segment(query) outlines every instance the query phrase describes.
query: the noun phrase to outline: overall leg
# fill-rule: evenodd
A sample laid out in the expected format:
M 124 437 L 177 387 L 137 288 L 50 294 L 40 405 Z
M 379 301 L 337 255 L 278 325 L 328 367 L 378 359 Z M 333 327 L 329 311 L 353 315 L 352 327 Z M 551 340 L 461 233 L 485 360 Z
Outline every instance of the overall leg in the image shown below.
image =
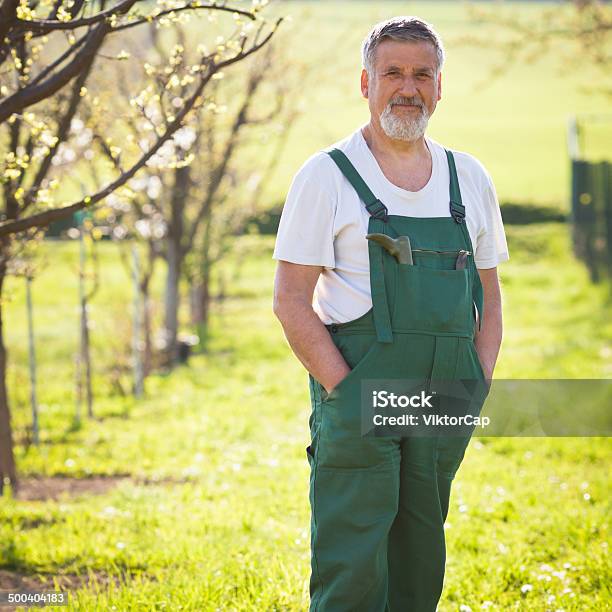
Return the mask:
M 313 519 L 316 526 L 312 539 L 313 554 L 316 570 L 311 579 L 311 612 L 384 612 L 387 602 L 388 585 L 387 566 L 387 539 L 397 509 L 398 471 L 399 467 L 389 464 L 380 468 L 360 469 L 354 468 L 338 469 L 315 466 L 312 485 Z
M 321 415 L 310 450 L 311 478 L 310 482 L 312 571 L 310 580 L 311 612 L 384 612 L 387 605 L 388 583 L 387 544 L 389 531 L 397 513 L 399 489 L 400 454 L 397 441 L 389 438 L 361 437 L 361 398 L 360 369 L 364 369 L 370 376 L 376 377 L 374 363 L 385 363 L 379 356 L 375 360 L 373 355 L 369 366 L 362 362 L 332 396 L 321 399 L 322 392 L 319 383 L 314 382 L 317 413 Z M 347 347 L 345 355 L 351 354 Z
M 443 439 L 432 435 L 431 437 L 404 437 L 401 445 L 400 495 L 398 513 L 389 536 L 389 608 L 391 612 L 435 612 L 443 587 L 446 557 L 444 523 L 448 509 L 448 496 L 450 492 L 450 482 L 444 469 L 440 469 L 440 454 L 444 455 L 441 462 L 444 468 L 447 453 L 450 449 Z M 402 340 L 413 357 L 404 378 L 453 377 L 456 364 L 455 338 L 439 339 L 430 335 L 405 335 Z
M 480 414 L 488 391 L 477 353 L 472 340 L 467 338 L 458 338 L 457 343 L 457 355 L 454 379 L 462 383 L 469 399 L 463 398 L 462 403 L 458 403 L 455 409 L 460 414 Z M 438 488 L 443 518 L 445 521 L 447 516 L 452 482 L 462 462 L 472 436 L 471 432 L 465 435 L 441 437 L 439 440 L 437 466 Z
M 412 437 L 402 439 L 401 452 L 401 470 L 400 495 L 398 513 L 389 536 L 389 609 L 393 612 L 435 612 L 442 590 L 446 555 L 444 531 L 444 520 L 439 495 L 436 464 L 437 450 L 437 438 Z

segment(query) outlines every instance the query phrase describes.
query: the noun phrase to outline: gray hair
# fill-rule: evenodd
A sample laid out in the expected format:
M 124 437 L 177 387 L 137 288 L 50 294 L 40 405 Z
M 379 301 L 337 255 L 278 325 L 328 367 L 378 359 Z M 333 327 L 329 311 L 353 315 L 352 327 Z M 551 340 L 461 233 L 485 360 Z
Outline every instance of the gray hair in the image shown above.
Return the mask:
M 436 72 L 439 73 L 442 67 L 445 55 L 441 38 L 430 24 L 416 17 L 410 16 L 398 16 L 376 24 L 362 43 L 362 63 L 369 76 L 373 73 L 376 49 L 382 40 L 389 39 L 401 41 L 416 42 L 423 41 L 430 42 L 434 47 L 437 59 Z

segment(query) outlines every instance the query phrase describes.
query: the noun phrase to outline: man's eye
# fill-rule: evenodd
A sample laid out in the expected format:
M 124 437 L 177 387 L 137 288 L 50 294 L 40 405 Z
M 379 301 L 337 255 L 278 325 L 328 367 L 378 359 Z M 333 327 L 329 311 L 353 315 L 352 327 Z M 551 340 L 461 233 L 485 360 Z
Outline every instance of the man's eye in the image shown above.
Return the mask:
M 388 76 L 398 76 L 399 74 L 399 72 L 397 71 L 390 71 L 385 74 Z

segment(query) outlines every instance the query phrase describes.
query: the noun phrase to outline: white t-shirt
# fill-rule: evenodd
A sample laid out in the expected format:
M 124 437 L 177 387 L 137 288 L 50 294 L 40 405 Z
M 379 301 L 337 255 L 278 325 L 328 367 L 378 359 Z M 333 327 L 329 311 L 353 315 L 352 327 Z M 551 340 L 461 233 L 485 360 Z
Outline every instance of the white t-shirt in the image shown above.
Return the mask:
M 328 154 L 320 151 L 307 160 L 294 177 L 281 216 L 273 258 L 299 264 L 324 266 L 314 292 L 313 307 L 324 324 L 348 322 L 364 314 L 372 307 L 370 288 L 368 242 L 365 238 L 370 215 L 354 189 Z M 449 217 L 449 169 L 444 147 L 426 136 L 426 143 L 432 155 L 432 174 L 427 184 L 418 191 L 409 191 L 396 186 L 386 178 L 364 139 L 360 128 L 348 137 L 333 145 L 345 153 L 375 195 L 387 206 L 389 214 L 417 217 Z M 509 258 L 505 234 L 494 185 L 488 173 L 479 161 L 469 154 L 453 151 L 466 215 L 467 226 L 474 250 L 477 268 L 492 268 Z

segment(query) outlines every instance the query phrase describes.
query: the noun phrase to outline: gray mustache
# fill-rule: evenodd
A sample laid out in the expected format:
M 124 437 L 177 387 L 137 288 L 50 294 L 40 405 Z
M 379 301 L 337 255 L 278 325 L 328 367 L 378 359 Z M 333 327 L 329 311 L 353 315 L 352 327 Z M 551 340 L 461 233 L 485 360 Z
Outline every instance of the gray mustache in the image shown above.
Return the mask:
M 423 101 L 419 98 L 415 97 L 411 97 L 397 96 L 389 101 L 389 105 L 392 106 L 396 104 L 407 104 L 417 106 L 423 109 L 424 105 Z

